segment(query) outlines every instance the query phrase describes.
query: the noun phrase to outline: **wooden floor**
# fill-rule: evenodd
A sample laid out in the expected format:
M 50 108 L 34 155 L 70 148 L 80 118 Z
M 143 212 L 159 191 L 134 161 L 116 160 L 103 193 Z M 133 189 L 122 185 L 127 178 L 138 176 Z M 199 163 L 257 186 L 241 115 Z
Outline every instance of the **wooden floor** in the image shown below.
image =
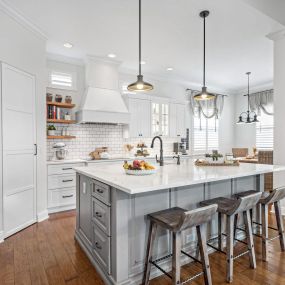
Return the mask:
M 59 285 L 63 284 L 74 285 L 78 284 L 83 285 L 104 284 L 91 264 L 74 239 L 75 217 L 75 212 L 71 211 L 62 213 L 50 215 L 49 220 L 34 225 L 7 239 L 0 246 L 0 284 L 14 284 L 19 285 L 34 284 Z M 261 261 L 261 244 L 259 239 L 256 239 L 257 263 L 257 269 L 253 270 L 248 267 L 248 257 L 245 256 L 235 261 L 234 268 L 234 282 L 231 284 L 252 285 L 262 284 L 275 285 L 285 284 L 285 253 L 281 253 L 279 248 L 278 239 L 271 243 L 269 251 L 269 262 L 265 263 Z M 225 281 L 225 256 L 220 253 L 215 253 L 210 255 L 211 268 L 213 279 L 213 284 L 227 284 Z M 183 267 L 182 277 L 197 272 L 198 265 L 192 264 Z M 159 277 L 150 282 L 151 285 L 157 285 L 172 284 L 167 277 Z M 203 278 L 199 278 L 194 282 L 189 284 L 203 284 Z

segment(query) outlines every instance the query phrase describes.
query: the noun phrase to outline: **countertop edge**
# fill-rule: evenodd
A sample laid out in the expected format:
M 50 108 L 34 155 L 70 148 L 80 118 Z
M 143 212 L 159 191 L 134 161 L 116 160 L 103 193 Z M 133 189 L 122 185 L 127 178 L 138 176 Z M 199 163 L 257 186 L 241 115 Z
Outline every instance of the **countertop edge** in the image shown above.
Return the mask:
M 183 182 L 179 183 L 168 184 L 166 188 L 164 184 L 160 186 L 139 188 L 135 191 L 129 188 L 125 188 L 112 182 L 113 181 L 108 181 L 89 172 L 84 170 L 85 167 L 75 167 L 74 170 L 79 173 L 87 176 L 99 181 L 108 185 L 124 192 L 130 195 L 140 194 L 145 193 L 157 191 L 164 190 L 171 188 L 175 188 L 180 187 L 189 186 L 207 183 L 215 182 L 232 179 L 245 177 L 249 176 L 265 174 L 273 171 L 259 170 L 261 171 L 252 171 L 245 173 L 237 175 L 227 176 L 222 176 L 218 178 L 204 179 L 198 181 L 194 181 L 187 183 Z M 280 166 L 276 165 L 276 167 L 280 167 L 276 169 L 275 168 L 273 172 L 278 172 L 283 171 L 285 170 L 285 166 Z

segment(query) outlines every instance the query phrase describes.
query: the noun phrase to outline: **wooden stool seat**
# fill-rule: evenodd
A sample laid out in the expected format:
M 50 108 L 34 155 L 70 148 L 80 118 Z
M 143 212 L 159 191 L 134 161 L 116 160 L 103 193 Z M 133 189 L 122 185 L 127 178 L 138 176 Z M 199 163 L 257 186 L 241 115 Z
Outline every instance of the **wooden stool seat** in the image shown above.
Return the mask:
M 205 206 L 213 204 L 217 204 L 218 206 L 218 207 L 217 211 L 224 214 L 229 215 L 235 211 L 239 204 L 239 202 L 235 199 L 222 197 L 219 197 L 215 198 L 203 201 L 199 204 L 202 206 Z
M 257 191 L 253 190 L 249 190 L 247 191 L 241 192 L 233 195 L 233 198 L 245 197 L 249 195 L 255 194 L 256 193 L 260 193 Z M 260 198 L 259 203 L 266 204 L 267 204 L 268 198 L 270 195 L 270 193 L 268 192 L 260 192 L 262 193 Z
M 234 259 L 248 253 L 249 255 L 250 264 L 251 268 L 256 268 L 256 262 L 251 222 L 250 213 L 250 209 L 256 206 L 259 201 L 261 196 L 261 192 L 257 192 L 250 195 L 244 197 L 240 197 L 237 199 L 221 197 L 216 198 L 207 200 L 200 203 L 201 206 L 209 205 L 213 203 L 218 205 L 217 213 L 218 211 L 218 248 L 214 246 L 210 243 L 208 243 L 209 246 L 227 255 L 227 281 L 232 283 L 233 277 L 233 263 Z M 238 213 L 243 213 L 243 215 L 246 227 L 247 245 L 248 249 L 246 252 L 242 253 L 235 257 L 233 256 L 234 238 L 235 234 L 234 231 L 235 227 L 234 220 Z M 226 228 L 227 246 L 226 253 L 222 249 L 222 215 L 226 215 Z
M 179 225 L 181 219 L 184 213 L 188 211 L 187 210 L 177 207 L 172 207 L 174 208 L 164 210 L 149 214 L 148 217 L 155 222 L 159 224 L 163 227 L 168 229 L 172 231 L 175 231 Z
M 284 228 L 281 213 L 280 199 L 281 200 L 285 198 L 285 187 L 280 187 L 282 188 L 277 188 L 270 192 L 262 192 L 262 195 L 259 201 L 259 203 L 261 206 L 262 221 L 260 225 L 260 223 L 254 222 L 256 224 L 262 227 L 262 236 L 256 235 L 262 238 L 262 253 L 263 261 L 268 261 L 268 242 L 276 238 L 274 237 L 269 239 L 268 228 L 275 230 L 279 232 L 278 238 L 279 238 L 281 250 L 285 252 L 285 239 Z M 277 229 L 273 228 L 268 225 L 268 205 L 274 202 L 275 213 L 277 225 Z M 237 199 L 241 197 L 245 197 L 254 193 L 258 193 L 255 191 L 247 191 L 238 193 L 233 196 Z M 235 222 L 235 228 L 237 228 L 238 215 L 236 215 Z M 252 215 L 252 208 L 251 210 L 251 217 Z
M 204 274 L 205 285 L 212 285 L 209 261 L 206 243 L 206 223 L 211 220 L 217 209 L 217 205 L 213 204 L 205 207 L 201 207 L 190 211 L 177 207 L 172 208 L 152 213 L 147 216 L 150 221 L 150 226 L 147 247 L 145 262 L 145 267 L 143 281 L 142 285 L 148 285 L 150 276 L 151 265 L 153 265 L 165 274 L 172 279 L 172 284 L 175 285 L 181 284 L 180 275 L 181 268 L 180 259 L 181 253 L 202 264 L 203 271 L 182 282 L 183 283 L 189 282 L 203 274 Z M 164 257 L 159 258 L 156 260 L 152 260 L 154 241 L 158 225 L 159 226 L 172 232 L 172 247 L 173 253 Z M 181 232 L 192 227 L 196 227 L 199 249 L 201 256 L 201 261 L 182 250 Z M 157 263 L 161 261 L 172 256 L 172 273 L 171 275 L 163 270 Z

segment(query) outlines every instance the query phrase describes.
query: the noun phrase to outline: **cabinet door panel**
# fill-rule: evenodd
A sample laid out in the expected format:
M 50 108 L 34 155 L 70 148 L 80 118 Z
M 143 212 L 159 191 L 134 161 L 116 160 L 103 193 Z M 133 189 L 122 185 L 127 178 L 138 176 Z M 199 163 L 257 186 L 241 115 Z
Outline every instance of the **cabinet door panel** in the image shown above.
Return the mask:
M 150 101 L 148 100 L 144 100 L 132 98 L 130 98 L 129 101 L 130 123 L 130 137 L 150 137 L 150 121 L 151 117 L 150 112 Z
M 149 223 L 147 219 L 147 214 L 161 210 L 169 207 L 169 191 L 163 191 L 149 195 L 136 195 L 132 197 L 131 206 L 131 215 L 129 233 L 129 239 L 130 269 L 131 273 L 139 273 L 143 271 L 144 260 L 145 256 L 147 236 L 148 236 Z M 170 248 L 169 245 L 169 236 L 167 231 L 159 229 L 156 237 L 155 246 L 154 258 L 163 256 L 168 254 Z
M 176 135 L 181 137 L 185 137 L 186 135 L 185 112 L 185 105 L 181 104 L 176 104 Z
M 85 176 L 80 176 L 80 180 L 79 207 L 81 209 L 78 209 L 79 213 L 79 229 L 85 236 L 90 244 L 91 246 L 92 230 L 91 219 L 92 211 L 92 207 L 91 190 L 92 184 L 91 179 L 90 179 Z

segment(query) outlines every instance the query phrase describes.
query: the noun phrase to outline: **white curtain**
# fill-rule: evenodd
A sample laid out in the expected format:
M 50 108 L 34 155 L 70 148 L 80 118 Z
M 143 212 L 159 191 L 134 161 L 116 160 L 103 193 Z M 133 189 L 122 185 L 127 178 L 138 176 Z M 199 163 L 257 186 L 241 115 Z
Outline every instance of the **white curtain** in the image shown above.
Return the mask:
M 251 94 L 250 95 L 249 100 L 250 98 L 250 109 L 255 112 L 256 112 L 258 116 L 260 116 L 262 111 L 266 114 L 268 115 L 272 115 L 274 114 L 273 109 L 273 100 L 274 90 L 272 89 L 270 90 L 268 90 Z
M 191 109 L 192 112 L 194 117 L 198 117 L 201 121 L 201 116 L 203 116 L 208 119 L 215 118 L 215 120 L 219 119 L 222 113 L 224 105 L 224 97 L 227 95 L 215 94 L 216 96 L 214 99 L 210 100 L 201 100 L 199 101 L 194 99 L 194 96 L 200 92 L 201 91 L 192 90 L 188 89 L 187 92 L 187 96 L 189 100 Z

